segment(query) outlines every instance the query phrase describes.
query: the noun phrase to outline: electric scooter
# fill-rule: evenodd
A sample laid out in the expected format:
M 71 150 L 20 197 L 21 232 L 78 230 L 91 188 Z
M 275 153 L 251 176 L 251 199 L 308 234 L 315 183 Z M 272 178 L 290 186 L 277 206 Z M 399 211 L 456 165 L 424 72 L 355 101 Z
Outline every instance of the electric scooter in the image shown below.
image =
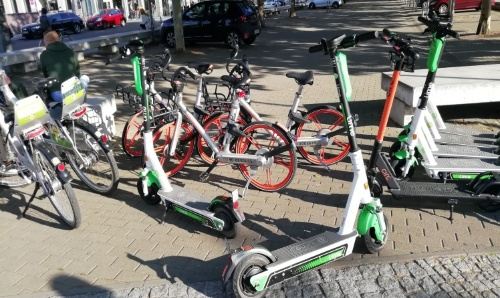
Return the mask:
M 350 147 L 349 155 L 353 165 L 354 177 L 341 225 L 337 232 L 328 231 L 271 252 L 263 247 L 246 247 L 231 256 L 230 263 L 224 268 L 223 277 L 225 283 L 232 281 L 232 288 L 236 297 L 260 297 L 264 295 L 267 288 L 290 278 L 351 254 L 356 238 L 361 235 L 368 250 L 372 253 L 382 250 L 388 238 L 388 222 L 382 211 L 382 205 L 379 199 L 371 196 L 369 188 L 361 150 L 357 144 L 353 116 L 348 103 L 352 91 L 348 74 L 346 55 L 339 50 L 356 46 L 360 42 L 366 41 L 379 37 L 379 32 L 368 32 L 363 34 L 345 35 L 338 36 L 328 40 L 322 39 L 321 44 L 309 48 L 310 53 L 322 51 L 329 55 L 331 62 L 342 109 L 346 120 L 346 126 Z M 362 208 L 355 228 L 356 219 L 361 205 Z
M 145 66 L 144 51 L 144 43 L 139 40 L 129 41 L 128 45 L 120 49 L 120 59 L 130 55 L 134 73 L 135 90 L 141 98 L 143 107 L 144 127 L 143 135 L 144 143 L 144 154 L 145 164 L 137 183 L 137 187 L 140 197 L 146 202 L 150 204 L 157 204 L 161 202 L 165 208 L 165 214 L 170 209 L 188 217 L 208 227 L 218 231 L 228 238 L 233 238 L 236 233 L 236 224 L 243 221 L 245 219 L 244 215 L 240 209 L 238 199 L 239 195 L 237 190 L 233 191 L 231 197 L 223 196 L 218 196 L 208 203 L 199 195 L 174 185 L 170 183 L 155 152 L 152 135 L 152 118 L 149 91 L 142 87 L 146 85 L 144 67 Z
M 413 71 L 416 54 L 408 42 L 401 40 L 392 48 L 394 54 L 391 58 L 394 68 L 393 74 L 375 142 L 373 147 L 368 169 L 368 176 L 373 196 L 381 196 L 383 191 L 383 185 L 387 186 L 392 195 L 397 198 L 424 198 L 447 199 L 450 206 L 450 220 L 453 221 L 453 211 L 459 199 L 478 200 L 483 203 L 483 208 L 494 206 L 494 202 L 500 202 L 500 177 L 498 173 L 484 172 L 477 174 L 462 173 L 462 178 L 471 177 L 471 181 L 459 180 L 458 173 L 454 173 L 450 176 L 441 176 L 445 183 L 436 179 L 418 181 L 414 180 L 399 180 L 396 167 L 401 163 L 398 159 L 389 160 L 381 151 L 386 128 L 398 84 L 400 70 Z M 444 25 L 423 19 L 422 22 L 430 27 L 438 39 L 454 33 Z M 427 95 L 425 88 L 420 99 L 424 100 Z M 429 61 L 433 61 L 434 55 L 429 55 Z M 411 140 L 419 137 L 417 132 Z M 461 158 L 456 160 L 463 161 Z

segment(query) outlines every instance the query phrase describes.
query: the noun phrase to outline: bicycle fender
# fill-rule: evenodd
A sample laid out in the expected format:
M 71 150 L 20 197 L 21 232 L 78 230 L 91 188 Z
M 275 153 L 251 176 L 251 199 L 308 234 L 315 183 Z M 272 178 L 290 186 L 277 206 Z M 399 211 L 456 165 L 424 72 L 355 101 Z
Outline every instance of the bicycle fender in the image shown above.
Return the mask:
M 101 136 L 105 134 L 100 132 L 97 128 L 86 121 L 81 119 L 77 119 L 76 121 L 78 125 L 82 126 L 95 136 L 100 145 L 101 144 L 105 152 L 105 153 L 109 153 L 111 150 L 111 148 L 108 141 L 106 143 L 102 141 Z M 108 139 L 110 138 L 108 135 Z
M 38 143 L 34 146 L 39 150 L 45 155 L 47 156 L 55 170 L 58 180 L 63 184 L 70 182 L 71 178 L 70 174 L 69 174 L 68 170 L 64 169 L 65 170 L 61 171 L 57 169 L 57 165 L 61 164 L 62 162 L 59 158 L 46 144 L 42 143 Z

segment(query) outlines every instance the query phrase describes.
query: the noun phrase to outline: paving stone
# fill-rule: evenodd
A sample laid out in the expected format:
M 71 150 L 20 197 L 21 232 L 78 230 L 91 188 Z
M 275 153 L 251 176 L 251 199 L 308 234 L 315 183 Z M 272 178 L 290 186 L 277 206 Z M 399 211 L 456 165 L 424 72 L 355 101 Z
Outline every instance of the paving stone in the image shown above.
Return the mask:
M 324 293 L 326 297 L 333 297 L 331 298 L 343 297 L 343 294 L 340 288 L 340 285 L 335 281 L 331 281 L 333 282 L 329 282 L 320 284 L 320 286 Z M 289 297 L 293 297 L 295 296 L 291 296 Z
M 362 279 L 356 283 L 358 288 L 359 293 L 362 294 L 377 293 L 379 292 L 379 288 L 377 284 L 374 279 Z
M 399 289 L 400 288 L 398 280 L 394 277 L 392 276 L 380 276 L 377 278 L 377 282 L 380 287 L 386 290 L 397 289 Z
M 428 275 L 427 271 L 426 271 L 422 268 L 415 262 L 410 262 L 412 263 L 407 264 L 408 271 L 412 274 L 412 276 L 416 278 L 418 280 L 422 279 Z
M 403 277 L 408 276 L 411 274 L 408 272 L 408 268 L 403 264 L 397 263 L 393 263 L 392 266 L 393 270 L 394 270 L 397 277 Z
M 324 296 L 320 286 L 320 284 L 309 284 L 304 287 L 302 291 L 302 297 L 306 298 L 315 297 L 322 297 Z
M 415 293 L 421 290 L 419 286 L 416 281 L 412 279 L 408 276 L 403 276 L 399 281 L 400 284 L 403 289 L 405 289 L 406 292 L 410 294 Z
M 433 279 L 427 276 L 420 281 L 420 285 L 427 294 L 432 295 L 435 293 L 440 291 L 440 289 L 433 280 Z

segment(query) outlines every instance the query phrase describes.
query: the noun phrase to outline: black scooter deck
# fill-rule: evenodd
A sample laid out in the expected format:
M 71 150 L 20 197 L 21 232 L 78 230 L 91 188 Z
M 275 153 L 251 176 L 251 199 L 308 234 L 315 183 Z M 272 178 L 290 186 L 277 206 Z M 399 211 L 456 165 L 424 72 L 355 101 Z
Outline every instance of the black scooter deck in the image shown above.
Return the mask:
M 500 157 L 499 155 L 494 152 L 498 149 L 494 147 L 487 148 L 483 147 L 477 147 L 461 146 L 451 145 L 437 144 L 438 151 L 433 151 L 433 156 L 444 157 L 452 157 L 473 158 L 496 159 Z
M 273 266 L 277 266 L 281 263 L 292 260 L 303 255 L 310 253 L 313 251 L 323 248 L 331 244 L 340 242 L 354 236 L 351 234 L 342 236 L 330 231 L 327 231 L 322 233 L 304 240 L 297 242 L 274 251 L 271 253 L 277 258 L 277 262 L 273 263 Z
M 439 181 L 433 182 L 398 181 L 400 189 L 390 189 L 391 194 L 396 197 L 400 198 L 407 197 L 411 198 L 426 197 L 433 197 L 443 199 L 457 198 L 458 199 L 467 199 L 474 198 L 472 194 L 467 189 L 465 183 L 458 184 L 454 183 L 443 183 Z
M 466 159 L 460 158 L 436 158 L 437 164 L 432 166 L 426 165 L 425 166 L 427 169 L 450 173 L 451 172 L 466 172 L 481 173 L 487 171 L 500 172 L 500 166 L 495 165 L 496 159 L 474 159 L 470 158 Z

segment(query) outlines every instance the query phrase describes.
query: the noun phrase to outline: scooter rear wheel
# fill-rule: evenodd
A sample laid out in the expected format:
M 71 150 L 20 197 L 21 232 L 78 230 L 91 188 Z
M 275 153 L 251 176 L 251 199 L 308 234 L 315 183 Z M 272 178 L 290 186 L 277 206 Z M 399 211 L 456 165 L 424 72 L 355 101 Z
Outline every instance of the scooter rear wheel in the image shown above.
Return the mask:
M 236 235 L 236 226 L 234 221 L 233 218 L 228 210 L 222 206 L 217 206 L 214 211 L 214 215 L 215 217 L 224 221 L 224 226 L 222 231 L 220 231 L 222 235 L 226 238 L 231 239 L 235 237 Z
M 369 253 L 374 254 L 382 250 L 386 243 L 389 237 L 389 222 L 387 217 L 384 213 L 384 220 L 386 228 L 386 233 L 384 238 L 381 242 L 375 239 L 374 230 L 372 229 L 367 233 L 363 236 L 364 243 Z
M 264 271 L 264 267 L 270 263 L 268 259 L 264 256 L 260 254 L 252 254 L 244 258 L 240 262 L 235 269 L 232 278 L 233 289 L 233 293 L 235 297 L 254 297 L 256 298 L 265 296 L 266 290 L 265 288 L 263 291 L 257 292 L 250 284 L 250 278 L 255 275 L 259 273 Z

